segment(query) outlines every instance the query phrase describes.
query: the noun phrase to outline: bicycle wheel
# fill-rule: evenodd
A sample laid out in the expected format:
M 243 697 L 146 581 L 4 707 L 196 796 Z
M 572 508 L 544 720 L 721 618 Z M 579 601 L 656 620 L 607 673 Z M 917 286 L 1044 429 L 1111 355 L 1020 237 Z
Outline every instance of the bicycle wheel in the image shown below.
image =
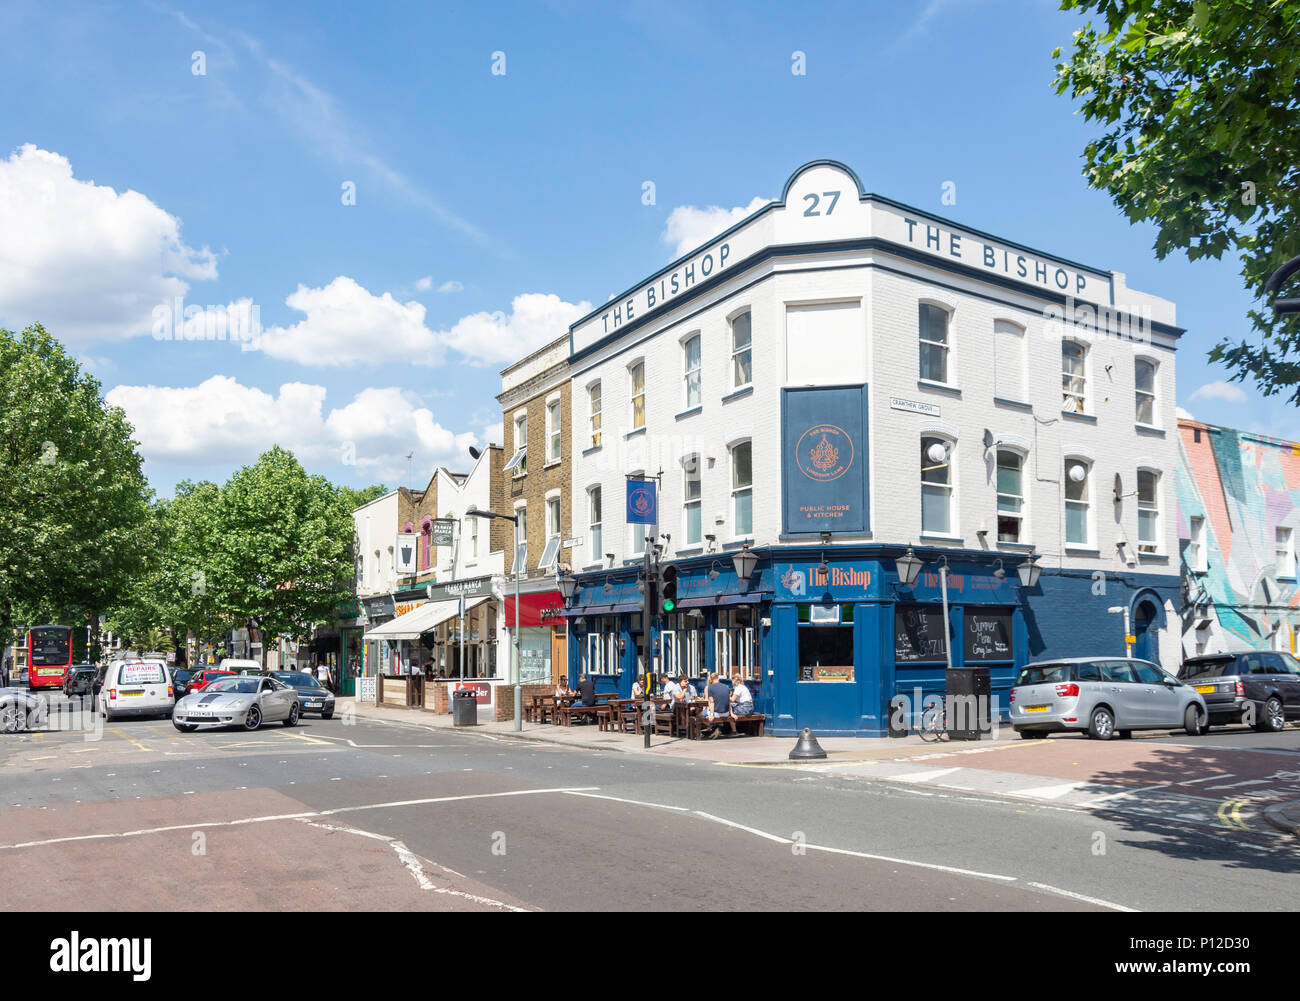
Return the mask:
M 919 723 L 918 732 L 922 739 L 928 742 L 938 741 L 944 733 L 943 707 L 937 706 L 931 706 L 923 709 Z

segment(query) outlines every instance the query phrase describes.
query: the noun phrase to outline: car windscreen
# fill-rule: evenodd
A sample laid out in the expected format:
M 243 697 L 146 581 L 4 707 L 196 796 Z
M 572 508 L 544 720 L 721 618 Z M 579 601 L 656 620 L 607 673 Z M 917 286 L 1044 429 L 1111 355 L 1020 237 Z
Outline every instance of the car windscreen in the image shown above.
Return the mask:
M 162 684 L 167 682 L 166 670 L 162 664 L 145 662 L 136 664 L 128 663 L 121 666 L 118 678 L 118 685 Z
M 221 678 L 207 685 L 203 690 L 203 694 L 216 693 L 231 693 L 252 694 L 258 692 L 261 683 L 260 679 L 253 677 L 236 677 Z
M 286 673 L 274 676 L 280 681 L 295 688 L 302 688 L 319 689 L 322 687 L 316 679 L 306 674 L 294 673 Z
M 1016 684 L 1020 686 L 1066 682 L 1071 680 L 1071 665 L 1062 663 L 1029 665 L 1022 670 Z
M 1233 673 L 1229 668 L 1235 663 L 1235 658 L 1230 657 L 1204 658 L 1190 659 L 1181 666 L 1178 673 L 1178 677 L 1184 679 L 1199 677 L 1218 677 L 1225 673 Z

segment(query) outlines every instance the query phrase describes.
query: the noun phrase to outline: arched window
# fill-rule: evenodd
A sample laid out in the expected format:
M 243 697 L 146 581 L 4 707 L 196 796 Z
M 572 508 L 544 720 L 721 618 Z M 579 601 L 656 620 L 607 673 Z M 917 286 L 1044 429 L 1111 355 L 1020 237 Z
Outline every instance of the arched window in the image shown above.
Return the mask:
M 684 405 L 687 410 L 701 405 L 702 394 L 701 375 L 701 338 L 697 333 L 682 342 L 683 352 Z
M 929 303 L 919 303 L 919 348 L 920 356 L 919 379 L 942 383 L 949 382 L 949 314 L 947 310 Z
M 954 443 L 939 437 L 922 436 L 920 444 L 921 502 L 921 532 L 928 534 L 953 535 L 953 481 L 951 459 Z
M 1138 358 L 1135 365 L 1136 423 L 1153 426 L 1156 416 L 1156 395 L 1155 388 L 1156 364 L 1149 360 Z
M 1086 347 L 1078 342 L 1065 339 L 1062 343 L 1062 369 L 1063 401 L 1062 408 L 1066 413 L 1086 414 Z
M 1147 469 L 1140 469 L 1137 474 L 1138 538 L 1139 552 L 1145 554 L 1158 554 L 1160 547 L 1159 472 Z
M 750 441 L 744 441 L 734 445 L 731 449 L 733 532 L 736 537 L 748 536 L 753 530 L 753 499 L 752 450 Z
M 1088 546 L 1091 539 L 1090 524 L 1091 520 L 1090 491 L 1089 485 L 1091 469 L 1091 463 L 1083 459 L 1066 457 L 1064 464 L 1064 485 L 1066 532 L 1067 545 Z
M 1025 516 L 1025 502 L 1023 478 L 1024 456 L 1016 450 L 998 449 L 996 462 L 997 490 L 997 522 L 998 542 L 1022 543 L 1026 537 L 1024 520 Z

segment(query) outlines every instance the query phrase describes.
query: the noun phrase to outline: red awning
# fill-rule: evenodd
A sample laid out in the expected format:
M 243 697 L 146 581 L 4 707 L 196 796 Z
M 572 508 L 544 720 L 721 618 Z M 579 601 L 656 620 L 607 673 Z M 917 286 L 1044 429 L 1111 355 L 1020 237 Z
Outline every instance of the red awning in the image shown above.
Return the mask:
M 548 617 L 546 621 L 542 620 L 541 613 L 543 609 L 562 609 L 564 604 L 563 599 L 558 590 L 520 595 L 520 625 L 524 627 L 533 627 L 558 624 L 561 619 Z M 515 623 L 515 603 L 513 595 L 506 595 L 505 600 L 504 618 L 503 623 L 507 628 L 513 627 Z

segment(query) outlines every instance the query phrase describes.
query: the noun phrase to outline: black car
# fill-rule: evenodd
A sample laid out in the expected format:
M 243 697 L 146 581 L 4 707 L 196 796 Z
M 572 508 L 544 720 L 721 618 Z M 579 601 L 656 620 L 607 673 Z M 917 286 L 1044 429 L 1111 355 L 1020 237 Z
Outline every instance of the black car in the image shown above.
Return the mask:
M 177 701 L 188 693 L 188 684 L 193 672 L 184 668 L 173 671 L 173 681 L 174 695 Z
M 66 697 L 93 694 L 98 671 L 96 665 L 86 664 L 78 664 L 72 666 L 65 677 L 63 692 Z
M 1250 723 L 1259 731 L 1277 732 L 1283 730 L 1287 720 L 1300 720 L 1300 660 L 1288 653 L 1268 651 L 1251 651 L 1235 653 L 1212 654 L 1188 658 L 1179 670 L 1178 678 L 1202 694 L 1210 715 L 1209 724 Z
M 278 671 L 270 673 L 272 677 L 294 689 L 298 697 L 300 714 L 317 713 L 324 719 L 331 719 L 335 710 L 335 696 L 314 677 L 304 672 Z

